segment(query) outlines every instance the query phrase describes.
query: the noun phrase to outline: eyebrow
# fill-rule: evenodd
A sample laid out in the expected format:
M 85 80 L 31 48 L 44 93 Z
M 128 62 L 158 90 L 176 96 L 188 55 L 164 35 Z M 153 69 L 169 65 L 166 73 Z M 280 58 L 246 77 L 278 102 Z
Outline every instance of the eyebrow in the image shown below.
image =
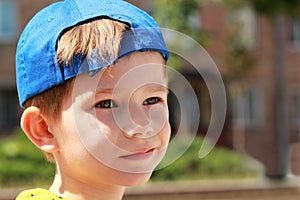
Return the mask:
M 169 89 L 165 86 L 157 84 L 148 84 L 150 85 L 145 85 L 147 86 L 146 89 L 147 91 L 154 92 L 169 92 Z
M 96 94 L 103 93 L 111 93 L 115 90 L 119 90 L 116 88 L 100 88 L 96 90 Z
M 144 86 L 141 88 L 145 87 L 145 90 L 148 92 L 167 92 L 168 94 L 169 90 L 166 86 L 165 86 L 157 84 L 149 84 Z M 96 94 L 110 94 L 114 92 L 122 91 L 122 89 L 120 88 L 100 88 L 96 90 Z

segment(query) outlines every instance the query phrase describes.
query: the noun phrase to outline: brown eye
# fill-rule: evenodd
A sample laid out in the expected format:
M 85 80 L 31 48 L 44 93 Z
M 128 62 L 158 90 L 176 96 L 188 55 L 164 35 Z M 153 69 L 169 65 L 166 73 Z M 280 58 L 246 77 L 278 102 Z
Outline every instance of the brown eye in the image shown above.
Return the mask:
M 116 107 L 116 104 L 111 100 L 104 100 L 99 102 L 94 106 L 97 108 L 102 108 L 107 109 L 111 108 Z
M 155 104 L 161 101 L 162 100 L 158 97 L 153 97 L 146 99 L 143 103 L 143 105 L 150 105 Z

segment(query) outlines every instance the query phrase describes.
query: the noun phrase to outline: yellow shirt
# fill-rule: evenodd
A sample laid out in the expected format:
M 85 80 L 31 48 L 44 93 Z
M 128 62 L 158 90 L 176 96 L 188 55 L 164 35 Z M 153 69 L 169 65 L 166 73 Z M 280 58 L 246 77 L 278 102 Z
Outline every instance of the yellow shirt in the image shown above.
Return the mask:
M 17 200 L 68 200 L 70 199 L 60 197 L 56 195 L 48 190 L 43 189 L 39 188 L 35 189 L 29 190 L 27 190 L 20 193 L 16 199 Z

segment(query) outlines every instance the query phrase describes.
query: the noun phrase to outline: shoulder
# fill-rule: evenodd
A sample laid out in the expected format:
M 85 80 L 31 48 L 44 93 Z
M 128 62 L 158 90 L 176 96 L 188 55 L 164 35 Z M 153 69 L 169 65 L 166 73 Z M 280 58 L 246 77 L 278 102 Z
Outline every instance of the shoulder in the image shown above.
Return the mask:
M 17 196 L 16 200 L 68 200 L 70 199 L 63 198 L 56 195 L 48 190 L 39 188 L 35 188 L 37 189 L 26 190 L 22 192 Z

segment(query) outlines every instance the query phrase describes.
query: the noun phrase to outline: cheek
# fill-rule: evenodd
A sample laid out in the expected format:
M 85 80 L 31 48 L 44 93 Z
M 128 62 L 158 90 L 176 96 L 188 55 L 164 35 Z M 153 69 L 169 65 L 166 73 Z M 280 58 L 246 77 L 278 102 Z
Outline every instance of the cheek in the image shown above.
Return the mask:
M 56 137 L 60 147 L 60 149 L 59 153 L 55 154 L 56 161 L 62 166 L 76 166 L 89 156 L 89 155 L 82 143 L 78 134 L 75 126 L 71 126 L 75 124 L 72 124 L 68 123 L 61 127 L 56 132 Z M 71 167 L 75 170 L 76 167 Z
M 111 143 L 115 144 L 118 142 L 119 138 L 119 133 L 120 131 L 118 127 L 118 124 L 116 123 L 114 118 L 112 112 L 108 111 L 109 112 L 96 112 L 96 117 L 99 124 L 101 124 L 102 130 L 106 130 L 101 132 L 107 137 L 107 138 Z
M 164 115 L 160 114 L 160 118 L 159 116 L 158 118 L 160 122 L 160 123 L 164 123 L 162 126 L 161 124 L 162 128 L 160 132 L 160 137 L 162 141 L 164 146 L 167 146 L 169 142 L 171 134 L 171 128 L 168 118 L 169 120 L 169 112 L 167 106 L 166 106 L 163 111 Z
M 162 146 L 165 147 L 167 147 L 168 146 L 171 134 L 171 128 L 169 122 L 167 122 L 164 126 L 160 133 L 160 138 L 162 142 Z
M 74 146 L 78 146 L 78 145 L 80 141 L 76 130 L 76 126 L 74 122 L 68 113 L 64 113 L 60 122 L 56 124 L 54 128 L 52 127 L 55 133 L 55 136 L 59 144 L 62 149 L 71 148 Z

